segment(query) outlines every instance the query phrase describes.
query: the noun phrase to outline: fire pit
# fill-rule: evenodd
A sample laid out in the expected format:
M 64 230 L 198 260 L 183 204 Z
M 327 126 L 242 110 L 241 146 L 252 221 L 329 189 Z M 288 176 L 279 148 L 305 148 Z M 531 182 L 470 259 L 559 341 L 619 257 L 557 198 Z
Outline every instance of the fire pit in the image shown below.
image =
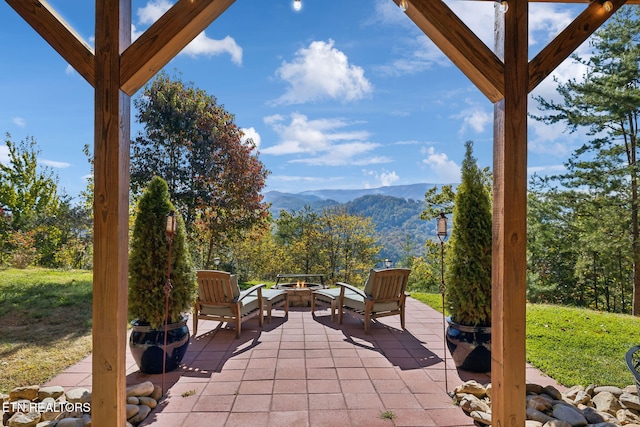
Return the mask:
M 311 305 L 311 293 L 312 291 L 325 288 L 324 281 L 324 275 L 320 274 L 278 274 L 275 288 L 285 290 L 288 294 L 290 306 L 307 307 Z M 281 280 L 294 279 L 298 279 L 294 282 L 280 283 Z M 307 281 L 313 279 L 317 280 L 319 278 L 320 283 L 314 283 Z

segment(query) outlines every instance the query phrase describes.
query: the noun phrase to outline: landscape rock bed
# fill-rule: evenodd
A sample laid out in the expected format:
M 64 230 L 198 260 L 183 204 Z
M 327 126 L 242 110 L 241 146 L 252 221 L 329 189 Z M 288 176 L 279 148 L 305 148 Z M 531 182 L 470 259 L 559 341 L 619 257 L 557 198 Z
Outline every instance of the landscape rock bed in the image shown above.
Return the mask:
M 9 395 L 0 393 L 1 417 L 2 426 L 11 427 L 91 427 L 91 392 L 84 388 L 75 388 L 65 391 L 63 387 L 59 386 L 42 387 L 36 386 L 18 387 L 10 391 Z M 158 402 L 162 394 L 161 388 L 148 381 L 127 388 L 127 402 L 126 406 L 127 426 L 135 426 L 145 419 Z
M 526 389 L 526 427 L 612 427 L 617 426 L 640 427 L 640 401 L 638 397 L 637 388 L 633 385 L 622 388 L 610 386 L 601 386 L 591 385 L 587 387 L 575 386 L 563 392 L 552 386 L 545 387 L 535 384 L 527 384 Z M 491 384 L 483 385 L 473 380 L 464 383 L 455 388 L 453 398 L 463 411 L 473 419 L 477 426 L 491 426 Z

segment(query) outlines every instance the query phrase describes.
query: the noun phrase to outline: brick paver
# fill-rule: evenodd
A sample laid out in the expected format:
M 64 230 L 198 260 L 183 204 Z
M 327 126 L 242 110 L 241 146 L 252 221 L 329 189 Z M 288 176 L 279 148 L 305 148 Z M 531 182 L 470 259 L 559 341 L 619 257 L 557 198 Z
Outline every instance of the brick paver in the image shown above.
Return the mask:
M 140 426 L 174 427 L 181 426 L 331 426 L 409 426 L 462 427 L 475 425 L 452 401 L 446 393 L 465 380 L 473 378 L 482 383 L 491 381 L 488 375 L 456 371 L 444 345 L 441 314 L 410 297 L 407 302 L 406 331 L 400 328 L 398 317 L 384 318 L 372 325 L 370 335 L 365 334 L 360 320 L 345 315 L 343 325 L 331 321 L 328 310 L 317 312 L 313 317 L 308 309 L 292 307 L 286 320 L 283 311 L 275 310 L 272 323 L 260 328 L 254 319 L 244 323 L 241 337 L 236 339 L 234 329 L 212 321 L 200 321 L 198 336 L 193 337 L 181 368 L 165 375 L 165 397 Z M 91 387 L 91 357 L 65 371 L 46 385 Z M 132 358 L 128 355 L 127 385 L 149 380 L 158 385 L 162 384 L 162 375 L 146 375 L 139 372 Z M 527 379 L 543 385 L 558 385 L 535 369 L 527 367 Z M 386 411 L 393 414 L 393 419 L 382 419 L 381 414 Z

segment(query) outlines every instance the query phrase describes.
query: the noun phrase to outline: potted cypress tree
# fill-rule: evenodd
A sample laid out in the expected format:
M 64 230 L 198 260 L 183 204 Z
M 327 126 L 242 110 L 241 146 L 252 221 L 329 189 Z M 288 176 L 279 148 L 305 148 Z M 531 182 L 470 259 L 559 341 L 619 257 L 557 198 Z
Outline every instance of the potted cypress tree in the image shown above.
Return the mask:
M 177 228 L 169 246 L 170 235 L 166 231 L 167 215 L 175 209 L 169 198 L 168 185 L 161 177 L 153 177 L 137 203 L 137 210 L 130 247 L 129 262 L 129 314 L 133 328 L 129 342 L 133 357 L 142 372 L 152 374 L 173 370 L 179 365 L 189 344 L 189 333 L 186 314 L 192 309 L 197 289 L 195 274 L 186 241 L 185 228 L 181 218 L 177 214 Z M 170 270 L 170 286 L 167 285 L 167 274 Z M 165 351 L 165 322 L 166 326 L 166 354 Z M 168 305 L 166 288 L 169 290 Z
M 457 367 L 466 370 L 478 372 L 489 372 L 491 368 L 491 294 L 492 280 L 491 276 L 492 234 L 492 209 L 486 174 L 478 168 L 476 160 L 473 156 L 473 143 L 467 140 L 465 157 L 463 161 L 461 182 L 456 191 L 453 209 L 453 225 L 445 259 L 447 268 L 445 275 L 447 305 L 450 313 L 446 335 L 448 348 Z

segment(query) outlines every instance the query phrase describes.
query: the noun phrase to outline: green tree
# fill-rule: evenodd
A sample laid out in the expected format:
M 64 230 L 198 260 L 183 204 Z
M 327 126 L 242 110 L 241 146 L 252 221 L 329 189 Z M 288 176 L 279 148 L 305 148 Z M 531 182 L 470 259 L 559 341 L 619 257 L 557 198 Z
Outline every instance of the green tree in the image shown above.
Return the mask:
M 39 165 L 37 159 L 40 152 L 36 141 L 33 137 L 29 137 L 17 144 L 11 141 L 11 137 L 7 132 L 5 142 L 8 149 L 9 163 L 5 165 L 0 162 L 0 205 L 11 211 L 11 225 L 14 229 L 25 230 L 34 226 L 38 216 L 51 216 L 55 214 L 59 205 L 59 198 L 57 192 L 57 177 L 49 167 Z
M 8 165 L 0 163 L 0 205 L 5 213 L 4 231 L 5 235 L 3 253 L 5 259 L 9 259 L 9 254 L 13 252 L 17 256 L 14 260 L 17 265 L 24 267 L 38 261 L 48 266 L 55 266 L 53 258 L 61 243 L 61 231 L 65 224 L 61 223 L 58 218 L 61 203 L 57 186 L 57 177 L 49 167 L 39 165 L 37 159 L 40 152 L 35 139 L 31 137 L 18 143 L 13 142 L 7 133 L 5 142 L 8 149 L 9 159 Z
M 321 225 L 319 219 L 319 215 L 313 211 L 307 206 L 303 209 L 296 212 L 281 211 L 279 218 L 275 222 L 275 235 L 276 241 L 286 248 L 287 254 L 286 258 L 294 270 L 291 272 L 307 274 L 314 273 L 324 268 L 324 264 L 318 249 L 322 238 L 320 230 Z
M 380 248 L 374 226 L 370 218 L 348 214 L 345 209 L 333 208 L 324 211 L 321 220 L 321 238 L 319 247 L 329 263 L 327 267 L 331 281 L 343 281 L 349 283 L 362 283 L 369 270 L 376 264 Z
M 457 189 L 454 203 L 452 219 L 453 224 L 445 257 L 446 268 L 445 277 L 447 302 L 454 322 L 465 325 L 484 326 L 491 324 L 491 289 L 492 217 L 490 197 L 485 185 L 486 181 L 482 171 L 478 168 L 476 160 L 473 156 L 473 142 L 467 141 L 465 145 L 466 150 L 461 169 L 461 182 Z
M 268 172 L 257 156 L 255 144 L 251 140 L 243 141 L 243 134 L 234 122 L 234 116 L 217 103 L 216 98 L 203 91 L 181 81 L 178 77 L 172 78 L 165 73 L 161 73 L 145 87 L 141 96 L 133 101 L 138 111 L 136 118 L 145 127 L 131 143 L 131 185 L 134 195 L 138 193 L 154 175 L 162 176 L 167 182 L 171 199 L 184 217 L 189 232 L 198 246 L 205 245 L 206 249 L 202 267 L 207 268 L 212 265 L 214 253 L 227 244 L 229 240 L 244 230 L 249 230 L 267 217 L 267 207 L 260 192 L 264 186 Z
M 590 43 L 594 53 L 586 59 L 574 54 L 573 59 L 586 68 L 586 73 L 580 81 L 573 79 L 556 87 L 563 103 L 538 98 L 541 110 L 553 112 L 548 115 L 535 118 L 546 123 L 565 123 L 572 132 L 580 128 L 587 128 L 587 135 L 593 138 L 576 151 L 568 163 L 568 173 L 558 177 L 564 186 L 592 194 L 596 198 L 616 199 L 622 208 L 617 212 L 620 220 L 629 222 L 629 238 L 621 240 L 630 242 L 633 267 L 633 296 L 632 313 L 640 316 L 640 233 L 638 219 L 638 114 L 640 110 L 640 22 L 638 9 L 634 7 L 622 7 L 609 21 L 606 25 L 596 32 Z
M 166 216 L 170 211 L 176 211 L 170 200 L 167 183 L 161 177 L 154 177 L 138 201 L 136 216 L 130 245 L 129 264 L 129 316 L 141 322 L 146 322 L 153 328 L 160 328 L 165 319 L 165 288 L 167 267 L 167 260 L 169 255 L 168 238 L 165 232 Z M 171 258 L 171 289 L 169 302 L 168 319 L 171 324 L 181 320 L 184 313 L 192 309 L 197 288 L 196 279 L 187 244 L 184 223 L 177 212 L 178 226 L 172 245 Z
M 556 188 L 550 188 L 548 179 L 543 179 L 535 175 L 531 181 L 528 195 L 527 260 L 527 296 L 530 301 L 540 303 L 569 304 L 575 304 L 576 298 L 576 285 L 575 268 L 577 256 L 578 242 L 578 233 L 574 225 L 574 209 L 571 205 L 571 199 L 566 192 L 560 191 Z

